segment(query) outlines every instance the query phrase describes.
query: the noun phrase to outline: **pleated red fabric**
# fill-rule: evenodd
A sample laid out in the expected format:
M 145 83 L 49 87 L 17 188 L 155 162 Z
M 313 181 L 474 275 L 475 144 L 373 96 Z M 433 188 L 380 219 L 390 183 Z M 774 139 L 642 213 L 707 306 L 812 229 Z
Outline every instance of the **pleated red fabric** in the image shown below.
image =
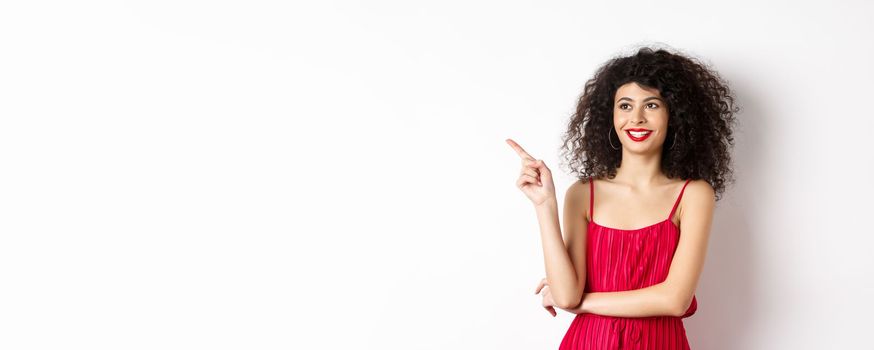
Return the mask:
M 585 292 L 608 292 L 641 289 L 664 281 L 667 277 L 672 259 L 679 240 L 680 230 L 672 219 L 685 189 L 691 179 L 685 182 L 666 220 L 638 229 L 617 229 L 598 225 L 594 219 L 594 183 L 590 178 L 590 219 L 587 232 L 586 265 L 587 272 Z M 579 314 L 575 317 L 560 344 L 559 350 L 620 349 L 690 349 L 682 319 L 693 315 L 697 309 L 697 299 L 693 296 L 692 303 L 683 316 L 617 317 L 586 313 Z

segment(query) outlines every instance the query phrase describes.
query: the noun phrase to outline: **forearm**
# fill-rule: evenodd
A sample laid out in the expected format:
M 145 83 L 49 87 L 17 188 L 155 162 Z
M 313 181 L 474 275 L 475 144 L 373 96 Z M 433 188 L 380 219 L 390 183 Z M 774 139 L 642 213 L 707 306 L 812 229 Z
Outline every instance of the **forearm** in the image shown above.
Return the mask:
M 564 310 L 573 313 L 589 313 L 607 316 L 624 317 L 678 316 L 679 304 L 676 298 L 663 283 L 635 290 L 609 292 L 597 292 L 585 293 L 582 298 L 582 302 L 576 307 Z
M 555 199 L 536 207 L 537 216 L 540 227 L 545 264 L 547 278 L 554 301 L 560 306 L 571 307 L 579 304 L 581 293 L 575 269 L 569 255 L 563 239 L 559 224 L 557 205 Z

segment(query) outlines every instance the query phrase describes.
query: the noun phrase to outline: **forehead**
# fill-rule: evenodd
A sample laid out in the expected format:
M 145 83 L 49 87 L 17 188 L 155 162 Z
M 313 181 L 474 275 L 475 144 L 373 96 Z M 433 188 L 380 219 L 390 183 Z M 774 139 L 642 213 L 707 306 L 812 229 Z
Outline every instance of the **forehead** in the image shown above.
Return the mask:
M 622 97 L 630 97 L 635 100 L 640 100 L 637 98 L 644 98 L 652 96 L 661 97 L 659 90 L 655 88 L 651 88 L 642 86 L 634 82 L 630 82 L 621 86 L 617 89 L 615 98 L 618 99 Z

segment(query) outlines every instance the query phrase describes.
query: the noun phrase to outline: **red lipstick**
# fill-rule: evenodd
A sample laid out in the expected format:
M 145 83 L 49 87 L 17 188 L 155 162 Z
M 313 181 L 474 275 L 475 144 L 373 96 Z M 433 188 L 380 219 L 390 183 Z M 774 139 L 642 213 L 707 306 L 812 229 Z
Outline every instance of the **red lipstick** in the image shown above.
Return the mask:
M 631 129 L 626 129 L 625 131 L 629 138 L 634 141 L 637 142 L 641 142 L 645 140 L 652 134 L 652 130 L 639 128 L 633 128 Z M 633 131 L 639 136 L 636 136 L 631 132 Z M 644 134 L 641 133 L 646 133 Z

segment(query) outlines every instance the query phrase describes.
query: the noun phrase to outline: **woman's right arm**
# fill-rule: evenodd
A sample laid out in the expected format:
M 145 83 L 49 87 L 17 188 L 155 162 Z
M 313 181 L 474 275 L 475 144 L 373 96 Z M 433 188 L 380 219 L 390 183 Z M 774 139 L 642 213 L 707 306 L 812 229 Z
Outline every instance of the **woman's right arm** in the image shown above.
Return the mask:
M 577 284 L 575 289 L 574 302 L 567 308 L 572 308 L 578 306 L 581 302 L 585 287 L 587 275 L 586 272 L 586 241 L 588 222 L 587 216 L 588 208 L 589 189 L 588 182 L 578 180 L 567 189 L 564 201 L 563 220 L 564 229 L 562 231 L 564 235 L 564 240 L 567 252 L 575 271 Z
M 547 279 L 552 297 L 558 307 L 565 310 L 574 308 L 580 304 L 585 286 L 586 274 L 585 240 L 586 232 L 585 204 L 582 198 L 588 198 L 586 187 L 582 181 L 576 181 L 566 191 L 563 214 L 564 230 L 559 230 L 556 205 L 548 202 L 536 207 L 537 217 L 540 224 Z

